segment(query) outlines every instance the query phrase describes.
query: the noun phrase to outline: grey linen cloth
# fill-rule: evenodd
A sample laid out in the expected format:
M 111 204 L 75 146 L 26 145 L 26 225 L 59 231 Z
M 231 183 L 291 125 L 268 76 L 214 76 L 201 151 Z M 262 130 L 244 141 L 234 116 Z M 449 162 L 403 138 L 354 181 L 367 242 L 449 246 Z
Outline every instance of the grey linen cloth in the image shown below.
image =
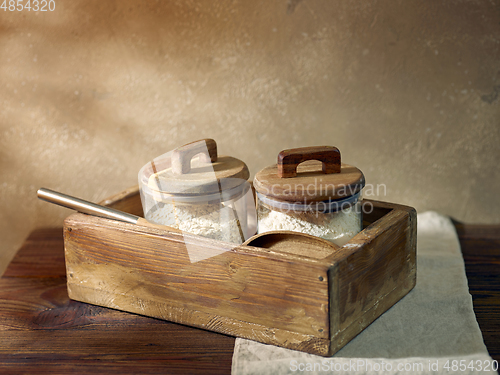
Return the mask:
M 238 338 L 235 344 L 232 367 L 232 375 L 269 374 L 408 374 L 496 374 L 497 364 L 489 356 L 473 311 L 472 299 L 469 293 L 462 254 L 454 227 L 449 218 L 434 212 L 426 212 L 418 215 L 417 259 L 417 283 L 415 288 L 332 357 L 326 358 Z

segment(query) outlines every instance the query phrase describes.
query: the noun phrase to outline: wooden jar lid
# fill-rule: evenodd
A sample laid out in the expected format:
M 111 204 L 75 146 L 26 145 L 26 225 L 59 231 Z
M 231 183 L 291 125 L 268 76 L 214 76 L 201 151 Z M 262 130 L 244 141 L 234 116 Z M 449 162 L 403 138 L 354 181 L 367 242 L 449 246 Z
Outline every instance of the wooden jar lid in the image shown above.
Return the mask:
M 212 139 L 203 139 L 182 146 L 152 161 L 147 169 L 142 172 L 148 179 L 148 186 L 151 190 L 167 194 L 178 195 L 205 195 L 235 188 L 248 180 L 249 172 L 245 162 L 229 156 L 218 156 L 216 142 Z
M 284 150 L 279 153 L 277 164 L 267 167 L 257 173 L 254 179 L 254 186 L 257 192 L 271 198 L 281 201 L 300 202 L 305 203 L 340 199 L 351 196 L 359 192 L 365 185 L 364 175 L 359 169 L 353 166 L 341 163 L 340 151 L 336 147 L 326 146 L 318 146 Z

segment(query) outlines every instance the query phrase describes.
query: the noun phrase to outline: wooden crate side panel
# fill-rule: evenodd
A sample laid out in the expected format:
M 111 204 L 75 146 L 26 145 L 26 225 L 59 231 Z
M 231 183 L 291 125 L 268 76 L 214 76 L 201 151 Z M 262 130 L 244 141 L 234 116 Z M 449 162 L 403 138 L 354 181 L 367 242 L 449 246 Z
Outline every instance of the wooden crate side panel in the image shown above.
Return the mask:
M 89 294 L 98 294 L 104 291 L 127 296 L 140 297 L 153 302 L 171 305 L 191 311 L 197 311 L 241 321 L 245 321 L 322 338 L 329 338 L 327 267 L 251 255 L 228 251 L 200 262 L 190 263 L 184 243 L 153 234 L 139 233 L 129 230 L 96 225 L 90 222 L 106 219 L 94 218 L 86 222 L 66 221 L 65 240 L 68 283 L 87 289 Z M 101 303 L 97 303 L 94 296 L 94 304 L 117 308 L 105 297 Z M 144 305 L 142 314 L 149 315 L 149 307 Z M 130 311 L 131 306 L 121 306 L 123 310 Z M 179 323 L 194 324 L 188 319 Z
M 106 290 L 90 291 L 86 287 L 68 282 L 68 289 L 70 298 L 87 303 L 103 306 L 103 300 L 108 301 L 106 307 L 170 321 L 229 335 L 245 338 L 264 343 L 323 356 L 328 355 L 330 340 L 286 330 L 266 326 L 259 324 L 234 319 L 197 310 L 189 310 L 181 306 L 140 297 L 133 294 L 124 295 L 116 292 L 110 292 Z M 123 306 L 127 306 L 127 310 L 123 310 Z M 144 310 L 147 305 L 147 315 Z
M 348 251 L 352 247 L 352 252 L 337 264 L 336 279 L 338 284 L 337 319 L 337 327 L 331 327 L 332 335 L 332 351 L 336 351 L 342 347 L 411 290 L 416 282 L 416 212 L 412 210 L 399 210 L 395 209 L 378 221 L 375 225 L 368 228 L 353 239 L 344 251 Z M 336 308 L 331 306 L 332 311 Z
M 363 227 L 364 229 L 368 226 L 374 223 L 392 211 L 393 208 L 388 207 L 381 202 L 364 199 L 362 202 L 363 212 Z
M 126 190 L 110 197 L 98 203 L 101 205 L 107 206 L 118 210 L 132 214 L 138 216 L 143 217 L 143 211 L 142 204 L 140 196 L 139 186 L 134 186 Z
M 329 299 L 329 313 L 330 325 L 329 329 L 330 335 L 330 344 L 329 351 L 328 355 L 332 355 L 336 353 L 340 348 L 344 346 L 347 342 L 343 343 L 339 343 L 338 336 L 339 338 L 340 324 L 340 310 L 339 306 L 340 294 L 339 275 L 338 274 L 339 270 L 338 263 L 335 263 L 329 268 L 328 273 Z

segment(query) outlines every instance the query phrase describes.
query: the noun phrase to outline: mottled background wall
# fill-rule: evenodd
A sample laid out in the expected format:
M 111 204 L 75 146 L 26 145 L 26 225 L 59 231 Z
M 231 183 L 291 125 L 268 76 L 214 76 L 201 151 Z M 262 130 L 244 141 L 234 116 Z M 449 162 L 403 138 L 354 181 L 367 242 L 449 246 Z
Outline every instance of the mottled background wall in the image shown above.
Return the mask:
M 485 0 L 425 0 L 383 1 L 349 0 L 155 1 L 123 0 L 117 1 L 55 0 L 55 12 L 0 11 L 0 273 L 26 235 L 37 226 L 58 226 L 71 211 L 36 200 L 36 189 L 43 186 L 97 201 L 135 184 L 139 168 L 151 159 L 179 145 L 208 136 L 217 139 L 220 152 L 244 159 L 253 173 L 274 161 L 280 149 L 309 145 L 335 145 L 343 152 L 343 160 L 364 170 L 368 183 L 386 185 L 386 193 L 378 198 L 411 205 L 420 210 L 436 210 L 467 222 L 499 223 L 500 91 L 500 2 Z

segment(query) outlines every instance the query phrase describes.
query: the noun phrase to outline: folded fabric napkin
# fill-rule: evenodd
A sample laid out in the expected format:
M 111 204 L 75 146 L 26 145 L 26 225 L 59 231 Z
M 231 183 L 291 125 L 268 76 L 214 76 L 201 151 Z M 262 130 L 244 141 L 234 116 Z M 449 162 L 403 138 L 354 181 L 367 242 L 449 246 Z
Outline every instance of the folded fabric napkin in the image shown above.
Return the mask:
M 436 373 L 461 374 L 496 373 L 497 365 L 489 356 L 473 311 L 472 299 L 469 293 L 462 254 L 454 227 L 449 218 L 434 212 L 426 212 L 418 215 L 417 258 L 417 283 L 415 288 L 332 357 L 326 358 L 238 338 L 235 344 L 232 367 L 232 375 L 262 374 L 295 374 L 299 373 L 316 374 L 423 374 Z

